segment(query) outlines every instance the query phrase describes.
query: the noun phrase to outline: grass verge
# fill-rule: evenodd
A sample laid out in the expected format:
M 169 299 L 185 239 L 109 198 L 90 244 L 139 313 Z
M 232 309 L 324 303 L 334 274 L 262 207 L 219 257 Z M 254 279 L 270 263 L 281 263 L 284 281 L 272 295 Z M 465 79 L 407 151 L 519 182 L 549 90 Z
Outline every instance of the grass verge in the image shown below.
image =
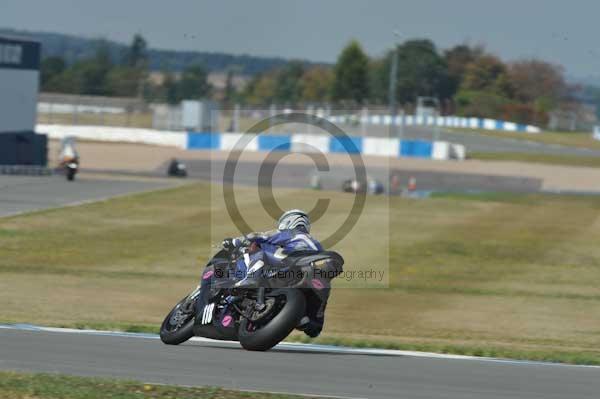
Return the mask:
M 393 350 L 413 351 L 471 356 L 534 361 L 585 365 L 600 365 L 600 358 L 596 352 L 582 352 L 581 353 L 522 350 L 485 345 L 479 346 L 467 345 L 413 343 L 406 343 L 376 339 L 356 339 L 339 336 L 328 336 L 312 340 L 304 335 L 295 334 L 289 337 L 287 341 L 305 343 L 315 343 L 327 345 L 361 348 L 375 348 Z
M 8 372 L 0 372 L 0 397 L 7 399 L 82 399 L 109 398 L 128 399 L 151 398 L 206 399 L 256 399 L 260 398 L 277 399 L 284 399 L 305 398 L 300 396 L 292 395 L 260 393 L 236 391 L 210 387 L 199 387 L 195 388 L 164 385 L 157 385 L 132 381 L 126 381 L 111 379 L 81 377 L 47 374 L 35 374 Z
M 600 157 L 591 156 L 559 155 L 535 153 L 503 152 L 473 152 L 468 154 L 469 158 L 472 159 L 500 161 L 514 161 L 535 163 L 583 167 L 600 167 Z
M 370 196 L 362 217 L 349 236 L 333 248 L 345 257 L 347 271 L 367 266 L 386 272 L 385 283 L 373 286 L 341 278 L 335 280 L 321 343 L 374 346 L 557 361 L 591 363 L 600 361 L 600 320 L 592 315 L 600 314 L 600 248 L 600 198 L 552 195 L 490 195 L 452 196 L 421 200 Z M 198 184 L 95 203 L 0 219 L 0 322 L 5 322 L 154 333 L 172 306 L 196 285 L 204 263 L 215 250 L 210 245 L 235 232 L 222 200 L 215 202 L 210 184 Z M 290 189 L 274 192 L 282 208 L 312 208 L 316 200 L 326 195 L 331 199 L 330 211 L 313 226 L 316 237 L 327 236 L 345 217 L 354 199 L 351 195 Z M 242 188 L 238 198 L 249 223 L 257 229 L 270 228 L 255 189 Z
M 447 130 L 463 133 L 477 134 L 491 137 L 502 138 L 506 138 L 529 141 L 546 144 L 553 144 L 574 147 L 596 149 L 600 150 L 600 141 L 593 139 L 592 134 L 587 132 L 543 132 L 534 134 L 526 133 L 498 131 L 491 130 L 475 129 L 450 128 Z

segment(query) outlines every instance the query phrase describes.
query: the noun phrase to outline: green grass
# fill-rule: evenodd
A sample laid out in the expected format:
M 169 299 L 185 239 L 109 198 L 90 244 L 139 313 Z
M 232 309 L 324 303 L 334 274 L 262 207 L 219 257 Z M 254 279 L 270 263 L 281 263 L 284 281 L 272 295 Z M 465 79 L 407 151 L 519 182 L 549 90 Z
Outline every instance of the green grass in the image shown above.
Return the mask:
M 548 196 L 545 194 L 531 194 L 521 193 L 499 192 L 433 192 L 430 198 L 439 199 L 446 199 L 472 201 L 489 202 L 502 203 L 525 204 L 535 205 Z
M 287 399 L 300 398 L 302 396 L 234 391 L 212 387 L 199 387 L 195 388 L 164 385 L 159 385 L 130 381 L 45 374 L 33 374 L 6 372 L 0 372 L 0 397 L 4 399 L 108 399 L 170 398 L 187 399 L 257 399 L 261 398 L 276 399 Z
M 513 161 L 558 165 L 585 167 L 600 167 L 600 157 L 590 156 L 562 155 L 543 154 L 539 153 L 499 152 L 473 152 L 468 154 L 469 159 L 473 159 L 499 161 Z
M 547 144 L 552 144 L 575 147 L 595 149 L 600 150 L 600 141 L 596 140 L 592 138 L 592 133 L 588 132 L 543 132 L 534 134 L 530 133 L 509 132 L 492 130 L 476 129 L 449 128 L 448 130 L 464 133 L 468 133 L 500 138 L 509 138 L 519 140 L 524 140 Z
M 318 342 L 408 349 L 582 363 L 598 363 L 600 355 L 600 285 L 600 197 L 552 195 L 450 194 L 423 200 L 371 196 L 357 227 L 334 248 L 345 257 L 347 271 L 370 267 L 386 272 L 385 284 L 337 279 L 328 308 L 325 329 Z M 211 245 L 236 232 L 216 189 L 203 183 L 169 190 L 135 195 L 97 203 L 0 219 L 0 322 L 27 323 L 70 327 L 155 332 L 171 307 L 197 283 L 203 264 L 215 250 Z M 354 198 L 348 194 L 289 189 L 275 191 L 281 208 L 311 208 L 319 197 L 330 197 L 330 211 L 313 226 L 316 237 L 325 237 L 345 218 Z M 238 195 L 239 207 L 255 229 L 271 228 L 269 218 L 261 208 L 255 188 L 243 188 Z M 295 333 L 291 340 L 305 339 Z
M 490 137 L 505 138 L 530 141 L 539 143 L 600 150 L 600 141 L 593 139 L 591 133 L 581 132 L 544 132 L 535 134 L 484 130 L 480 129 L 469 129 L 451 128 L 447 130 L 464 133 L 477 134 Z M 536 153 L 504 152 L 468 152 L 468 158 L 473 159 L 499 161 L 513 161 L 557 165 L 585 167 L 600 167 L 600 157 L 594 156 L 560 155 Z

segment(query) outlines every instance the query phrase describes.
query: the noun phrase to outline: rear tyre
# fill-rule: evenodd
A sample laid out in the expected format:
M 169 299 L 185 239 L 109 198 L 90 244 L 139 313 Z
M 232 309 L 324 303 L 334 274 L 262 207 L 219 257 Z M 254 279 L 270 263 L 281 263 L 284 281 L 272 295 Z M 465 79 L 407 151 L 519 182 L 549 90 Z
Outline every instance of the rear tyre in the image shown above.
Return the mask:
M 304 295 L 297 289 L 278 289 L 266 294 L 267 298 L 276 297 L 279 311 L 266 322 L 266 324 L 254 326 L 252 322 L 246 318 L 241 318 L 238 334 L 240 343 L 244 349 L 255 351 L 265 351 L 270 349 L 287 337 L 294 329 L 305 314 L 306 302 Z M 260 323 L 259 319 L 256 324 Z
M 166 317 L 163 322 L 160 329 L 160 338 L 162 342 L 168 345 L 178 345 L 188 340 L 194 336 L 193 328 L 194 324 L 194 307 L 195 301 L 189 301 L 187 296 L 177 304 Z

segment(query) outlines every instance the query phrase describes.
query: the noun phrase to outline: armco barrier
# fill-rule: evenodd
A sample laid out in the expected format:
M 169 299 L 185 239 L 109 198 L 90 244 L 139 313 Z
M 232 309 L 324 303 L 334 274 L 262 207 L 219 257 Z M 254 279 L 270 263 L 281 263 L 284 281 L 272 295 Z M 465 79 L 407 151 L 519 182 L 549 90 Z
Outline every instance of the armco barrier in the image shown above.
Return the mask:
M 258 151 L 291 151 L 291 145 L 292 143 L 290 135 L 260 135 L 258 138 Z
M 202 149 L 206 150 L 215 149 L 219 149 L 221 145 L 221 135 L 217 134 L 209 133 L 191 133 L 187 135 L 187 149 Z
M 456 159 L 465 159 L 465 151 L 464 146 L 441 141 L 434 142 L 419 140 L 403 140 L 386 138 L 351 136 L 333 136 L 310 134 L 269 135 L 259 135 L 246 143 L 242 133 L 197 133 L 189 132 L 188 149 L 208 150 L 213 149 L 228 151 L 235 149 L 250 151 L 272 151 L 311 152 L 357 154 L 394 157 L 415 157 L 439 160 Z
M 394 138 L 346 136 L 334 137 L 325 135 L 307 134 L 259 135 L 246 142 L 242 139 L 244 133 L 179 132 L 129 128 L 94 126 L 39 125 L 35 128 L 38 133 L 47 134 L 50 139 L 60 139 L 70 136 L 82 139 L 102 141 L 138 143 L 176 147 L 191 150 L 218 150 L 229 151 L 235 149 L 249 151 L 274 151 L 340 153 L 357 154 L 393 157 L 416 157 L 440 160 L 453 159 L 465 159 L 465 146 L 441 141 L 432 142 L 419 140 L 401 140 Z
M 340 153 L 357 154 L 362 153 L 362 137 L 344 136 L 338 137 L 330 137 L 329 146 L 329 152 L 334 153 Z
M 400 156 L 405 157 L 411 157 L 432 158 L 433 150 L 433 143 L 428 141 L 412 140 L 407 140 L 405 141 L 401 141 L 400 150 Z
M 428 116 L 428 117 L 413 115 L 399 115 L 395 117 L 395 124 L 399 126 L 428 126 L 451 127 L 477 129 L 494 130 L 515 132 L 538 133 L 542 130 L 535 126 L 519 124 L 512 122 L 491 119 L 451 116 Z M 326 118 L 333 123 L 344 124 L 353 123 L 351 124 L 359 123 L 367 125 L 390 125 L 393 118 L 389 115 L 374 115 L 358 117 L 353 115 L 337 115 Z

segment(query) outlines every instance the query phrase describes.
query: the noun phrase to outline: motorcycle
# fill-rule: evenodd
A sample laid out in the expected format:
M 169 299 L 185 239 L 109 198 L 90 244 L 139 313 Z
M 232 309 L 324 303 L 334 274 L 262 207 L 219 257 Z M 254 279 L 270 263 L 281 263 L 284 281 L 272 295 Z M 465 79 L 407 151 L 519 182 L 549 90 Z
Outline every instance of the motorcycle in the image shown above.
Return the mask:
M 186 165 L 182 162 L 178 161 L 177 159 L 173 159 L 170 163 L 167 172 L 167 176 L 172 177 L 178 177 L 183 178 L 187 177 L 187 169 Z
M 66 177 L 68 181 L 73 181 L 79 169 L 79 156 L 77 150 L 76 151 L 75 138 L 73 137 L 64 137 L 61 142 L 61 148 L 59 156 L 60 162 L 59 166 L 62 170 Z
M 65 162 L 64 161 L 63 167 L 68 181 L 72 181 L 74 180 L 79 168 L 79 164 L 77 160 L 70 160 Z
M 279 266 L 272 266 L 258 260 L 243 276 L 237 272 L 236 266 L 240 261 L 249 264 L 249 255 L 258 249 L 241 248 L 231 253 L 222 249 L 208 262 L 203 272 L 200 285 L 176 305 L 165 318 L 160 329 L 160 337 L 163 343 L 171 345 L 181 344 L 194 336 L 199 336 L 219 340 L 239 341 L 243 348 L 253 351 L 267 351 L 286 338 L 298 325 L 305 316 L 316 314 L 328 300 L 331 281 L 341 273 L 344 259 L 334 251 L 310 252 L 296 252 L 288 255 Z

